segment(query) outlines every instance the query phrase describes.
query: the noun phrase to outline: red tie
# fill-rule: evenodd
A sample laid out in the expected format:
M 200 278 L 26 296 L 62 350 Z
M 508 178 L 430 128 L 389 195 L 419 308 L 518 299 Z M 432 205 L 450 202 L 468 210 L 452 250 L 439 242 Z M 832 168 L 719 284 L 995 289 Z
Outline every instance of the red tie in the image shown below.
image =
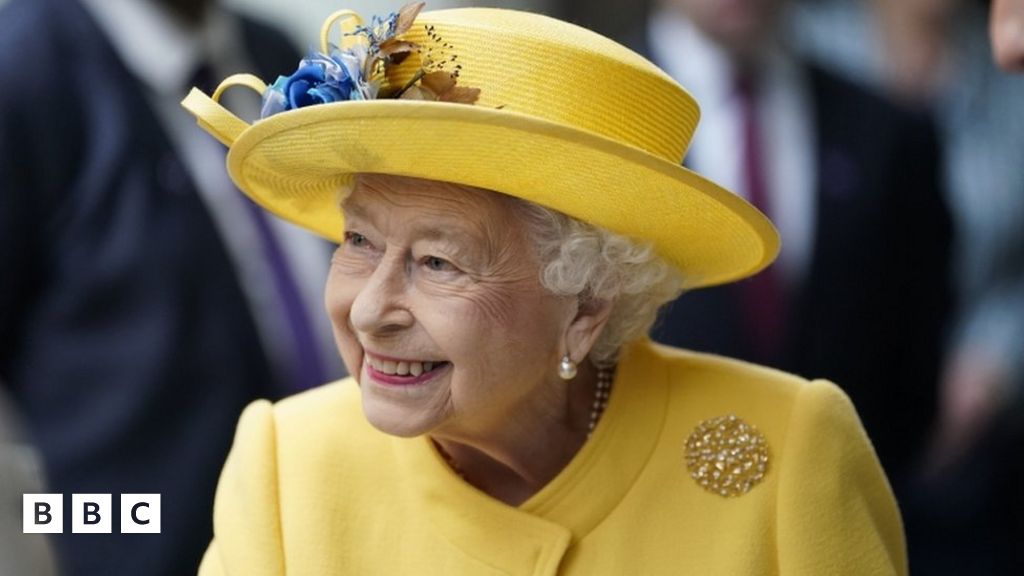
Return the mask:
M 744 323 L 755 355 L 753 360 L 768 364 L 777 364 L 784 340 L 786 303 L 782 285 L 776 267 L 772 266 L 741 284 L 742 302 L 745 319 Z M 762 142 L 758 112 L 756 79 L 747 73 L 736 78 L 736 92 L 740 106 L 742 121 L 743 182 L 750 202 L 764 213 L 771 214 L 769 191 L 767 185 L 762 152 Z

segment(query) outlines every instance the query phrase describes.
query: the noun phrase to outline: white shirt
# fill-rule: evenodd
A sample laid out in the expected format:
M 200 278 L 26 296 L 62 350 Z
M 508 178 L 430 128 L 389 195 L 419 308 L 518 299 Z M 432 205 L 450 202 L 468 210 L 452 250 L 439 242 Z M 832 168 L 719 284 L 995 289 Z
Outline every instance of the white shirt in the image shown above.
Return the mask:
M 760 72 L 761 88 L 757 103 L 770 210 L 769 216 L 778 228 L 783 244 L 776 265 L 789 285 L 797 284 L 805 276 L 812 255 L 816 217 L 815 187 L 817 183 L 812 102 L 809 95 L 808 81 L 803 71 L 781 46 L 773 46 L 765 52 L 764 64 Z M 670 10 L 663 9 L 652 12 L 648 27 L 648 39 L 653 59 L 696 98 L 701 107 L 701 120 L 690 148 L 687 165 L 728 189 L 749 198 L 744 182 L 743 165 L 743 132 L 741 103 L 733 89 L 734 68 L 726 53 L 684 17 Z
M 195 119 L 179 105 L 200 62 L 209 62 L 216 80 L 237 72 L 255 70 L 246 55 L 239 22 L 224 11 L 213 7 L 200 28 L 189 27 L 165 7 L 150 0 L 84 0 L 83 4 L 94 17 L 127 67 L 141 82 L 152 106 L 210 213 L 227 249 L 257 325 L 261 340 L 274 368 L 282 375 L 287 375 L 294 351 L 286 316 L 278 296 L 269 263 L 264 260 L 259 234 L 242 194 L 236 189 L 226 172 L 224 148 L 196 125 Z M 325 373 L 332 378 L 344 374 L 329 322 L 323 308 L 323 293 L 330 261 L 330 247 L 313 235 L 276 217 L 269 217 L 269 222 L 286 257 L 304 302 L 307 315 L 320 345 L 319 354 L 323 361 Z M 258 118 L 260 97 L 237 88 L 224 94 L 224 104 L 244 120 Z

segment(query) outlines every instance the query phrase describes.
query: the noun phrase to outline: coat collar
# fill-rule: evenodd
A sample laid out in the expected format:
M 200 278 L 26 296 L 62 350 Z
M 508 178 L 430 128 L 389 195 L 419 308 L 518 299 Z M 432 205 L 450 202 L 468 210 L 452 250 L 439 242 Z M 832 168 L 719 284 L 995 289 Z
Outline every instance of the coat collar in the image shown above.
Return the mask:
M 638 478 L 655 447 L 664 423 L 668 394 L 668 371 L 665 365 L 658 362 L 649 342 L 644 341 L 628 348 L 621 357 L 608 406 L 593 435 L 561 473 L 540 491 L 519 507 L 508 506 L 473 488 L 450 470 L 427 437 L 409 439 L 393 438 L 393 445 L 399 465 L 409 480 L 407 486 L 423 509 L 409 512 L 425 514 L 448 540 L 470 555 L 481 554 L 480 561 L 513 573 L 539 573 L 557 566 L 568 547 L 585 537 L 619 504 Z

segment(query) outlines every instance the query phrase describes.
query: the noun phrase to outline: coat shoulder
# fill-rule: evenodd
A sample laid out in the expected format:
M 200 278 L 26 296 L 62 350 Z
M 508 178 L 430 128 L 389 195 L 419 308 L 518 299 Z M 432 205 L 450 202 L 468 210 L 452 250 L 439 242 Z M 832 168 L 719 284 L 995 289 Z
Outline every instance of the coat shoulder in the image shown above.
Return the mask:
M 697 387 L 711 387 L 722 393 L 741 397 L 754 396 L 764 399 L 771 396 L 776 396 L 780 399 L 792 399 L 802 389 L 812 382 L 801 376 L 758 364 L 719 355 L 676 348 L 659 344 L 652 343 L 651 349 L 653 354 L 666 364 L 672 386 Z
M 359 386 L 351 376 L 289 397 L 274 403 L 273 412 L 279 442 L 304 446 L 315 445 L 327 439 L 333 441 L 356 437 L 363 439 L 368 436 L 381 436 L 377 434 L 368 434 L 374 430 L 363 416 Z
M 866 441 L 862 426 L 852 403 L 846 393 L 836 384 L 824 379 L 813 380 L 772 368 L 721 356 L 684 350 L 653 344 L 650 351 L 666 368 L 669 390 L 668 415 L 666 433 L 683 438 L 701 425 L 721 417 L 734 416 L 757 428 L 779 454 L 786 451 L 794 441 L 793 432 L 806 421 L 812 421 L 822 429 L 842 428 L 860 441 Z

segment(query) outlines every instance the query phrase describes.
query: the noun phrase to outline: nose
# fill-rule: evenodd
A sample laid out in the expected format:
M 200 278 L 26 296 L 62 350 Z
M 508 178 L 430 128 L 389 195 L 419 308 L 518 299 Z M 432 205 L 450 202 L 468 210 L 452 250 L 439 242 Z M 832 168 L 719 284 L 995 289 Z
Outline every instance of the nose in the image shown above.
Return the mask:
M 350 318 L 353 328 L 363 334 L 378 335 L 402 330 L 414 324 L 414 318 L 407 306 L 406 299 L 408 283 L 408 272 L 403 258 L 386 255 L 377 266 L 366 282 L 358 292 L 352 304 Z

